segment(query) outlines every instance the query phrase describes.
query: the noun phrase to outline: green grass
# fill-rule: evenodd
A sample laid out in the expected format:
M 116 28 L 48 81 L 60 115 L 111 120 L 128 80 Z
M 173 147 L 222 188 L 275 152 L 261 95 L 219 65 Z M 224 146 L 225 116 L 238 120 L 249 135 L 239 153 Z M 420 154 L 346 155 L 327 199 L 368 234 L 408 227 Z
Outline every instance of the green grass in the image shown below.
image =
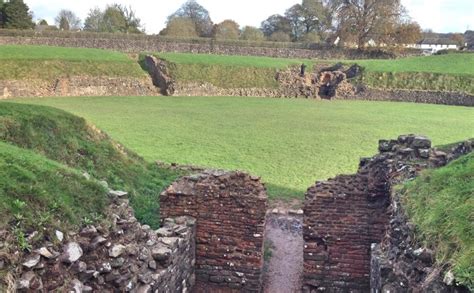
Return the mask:
M 317 180 L 356 171 L 359 157 L 375 155 L 379 138 L 394 138 L 401 134 L 412 133 L 423 134 L 432 138 L 435 145 L 450 143 L 474 137 L 474 108 L 402 103 L 342 101 L 326 101 L 224 97 L 117 97 L 99 98 L 89 97 L 85 98 L 71 98 L 29 99 L 22 102 L 49 105 L 70 111 L 89 120 L 131 149 L 150 161 L 158 160 L 218 168 L 243 170 L 262 177 L 266 181 L 271 198 L 301 198 L 306 189 Z
M 352 64 L 355 62 L 366 68 L 367 71 L 374 72 L 390 72 L 394 73 L 405 72 L 419 72 L 464 75 L 474 75 L 474 53 L 470 54 L 453 54 L 441 55 L 425 56 L 404 58 L 392 60 L 368 60 L 346 61 L 348 63 Z
M 0 60 L 55 60 L 78 61 L 98 61 L 121 62 L 129 62 L 130 60 L 125 54 L 113 51 L 98 49 L 74 48 L 70 48 L 46 46 L 9 45 L 2 45 L 0 48 Z
M 82 226 L 87 219 L 94 223 L 103 216 L 105 206 L 108 200 L 105 188 L 95 181 L 88 180 L 78 172 L 30 151 L 0 142 L 0 229 L 12 229 L 16 237 L 20 248 L 27 249 L 31 243 L 24 242 L 24 235 L 35 231 L 39 233 L 36 240 L 47 236 L 52 238 L 55 228 L 64 231 Z
M 88 172 L 94 179 L 107 181 L 111 188 L 125 190 L 131 193 L 131 201 L 135 211 L 137 219 L 154 227 L 158 227 L 159 215 L 158 196 L 161 191 L 177 178 L 178 173 L 160 168 L 155 164 L 150 164 L 134 153 L 123 147 L 111 139 L 107 135 L 89 124 L 83 119 L 53 108 L 2 102 L 0 106 L 0 140 L 24 148 L 32 150 L 46 157 L 83 172 Z
M 304 62 L 308 65 L 312 66 L 312 61 L 307 59 L 299 59 L 277 58 L 267 57 L 245 56 L 229 56 L 221 55 L 201 54 L 179 53 L 158 53 L 156 55 L 170 62 L 178 64 L 193 64 L 216 65 L 261 68 L 273 68 L 282 69 L 292 65 L 300 65 Z
M 0 80 L 6 80 L 11 79 L 15 80 L 34 79 L 38 79 L 51 81 L 58 78 L 74 76 L 113 77 L 130 77 L 145 78 L 146 74 L 137 63 L 126 55 L 118 52 L 96 49 L 70 48 L 39 46 L 22 46 L 4 45 L 0 47 Z
M 453 162 L 446 167 L 434 170 L 427 170 L 416 180 L 405 185 L 403 193 L 403 203 L 411 220 L 415 224 L 417 231 L 417 236 L 423 241 L 425 245 L 434 249 L 437 254 L 437 262 L 441 264 L 448 264 L 452 269 L 457 281 L 474 291 L 474 152 Z

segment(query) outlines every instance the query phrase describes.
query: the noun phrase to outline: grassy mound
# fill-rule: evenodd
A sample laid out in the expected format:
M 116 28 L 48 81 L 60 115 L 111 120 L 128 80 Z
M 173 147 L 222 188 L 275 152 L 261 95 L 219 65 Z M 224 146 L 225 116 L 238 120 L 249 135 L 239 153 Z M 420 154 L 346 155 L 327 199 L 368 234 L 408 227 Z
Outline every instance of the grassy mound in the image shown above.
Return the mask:
M 437 252 L 437 262 L 446 263 L 450 265 L 457 280 L 474 291 L 474 157 L 474 152 L 455 161 L 443 168 L 425 171 L 420 177 L 405 186 L 403 203 L 412 222 L 416 225 L 417 233 L 423 242 Z
M 174 180 L 178 174 L 160 168 L 155 164 L 147 163 L 137 155 L 124 148 L 99 130 L 87 124 L 85 120 L 62 111 L 47 107 L 16 104 L 2 102 L 0 106 L 0 140 L 10 143 L 22 148 L 30 149 L 52 160 L 59 162 L 83 172 L 87 172 L 94 178 L 107 181 L 112 188 L 125 190 L 131 192 L 133 205 L 138 219 L 143 222 L 155 227 L 158 225 L 158 196 L 161 190 Z
M 128 77 L 145 78 L 146 74 L 137 63 L 124 54 L 112 51 L 96 49 L 72 48 L 67 48 L 43 46 L 32 46 L 6 45 L 0 47 L 0 80 L 11 80 L 34 79 L 50 80 L 63 77 L 75 76 L 108 77 Z
M 71 98 L 27 99 L 20 102 L 48 105 L 69 111 L 92 122 L 131 149 L 150 161 L 157 160 L 232 170 L 237 169 L 246 171 L 259 176 L 266 182 L 271 198 L 301 198 L 308 187 L 318 179 L 325 179 L 340 174 L 356 172 L 357 158 L 371 156 L 376 153 L 377 141 L 381 138 L 396 137 L 403 133 L 417 133 L 429 136 L 435 145 L 460 141 L 474 136 L 474 108 L 422 104 L 355 101 L 317 101 L 301 99 L 275 99 L 224 97 L 110 97 L 103 98 L 86 97 L 82 98 Z
M 85 224 L 89 224 L 101 218 L 107 202 L 107 193 L 104 187 L 95 181 L 89 181 L 77 171 L 43 157 L 30 151 L 0 142 L 0 230 L 12 228 L 20 249 L 29 249 L 31 244 L 26 241 L 25 235 L 37 230 L 38 234 L 32 242 L 45 236 L 51 237 L 56 229 L 63 231 Z
M 360 65 L 365 69 L 362 79 L 363 83 L 374 88 L 393 89 L 432 90 L 441 91 L 462 92 L 474 94 L 474 53 L 467 53 L 463 54 L 451 54 L 430 56 L 414 57 L 392 60 L 360 60 L 356 62 Z M 346 63 L 350 64 L 354 61 L 347 61 Z
M 170 73 L 175 80 L 185 82 L 193 82 L 208 83 L 221 88 L 278 88 L 278 83 L 275 78 L 278 69 L 283 69 L 292 66 L 297 66 L 304 62 L 311 68 L 312 62 L 308 60 L 245 56 L 227 56 L 203 54 L 167 53 L 161 53 L 156 55 L 169 63 Z

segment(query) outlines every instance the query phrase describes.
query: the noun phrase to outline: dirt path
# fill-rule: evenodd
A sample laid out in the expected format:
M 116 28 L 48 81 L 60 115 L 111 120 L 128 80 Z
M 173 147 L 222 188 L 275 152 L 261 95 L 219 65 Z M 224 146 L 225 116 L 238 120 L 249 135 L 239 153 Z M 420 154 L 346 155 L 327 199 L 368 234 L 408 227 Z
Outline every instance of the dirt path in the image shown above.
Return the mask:
M 267 219 L 266 230 L 266 245 L 270 247 L 271 255 L 265 264 L 264 281 L 264 293 L 287 293 L 300 292 L 303 270 L 303 251 L 302 216 L 273 215 L 269 215 Z

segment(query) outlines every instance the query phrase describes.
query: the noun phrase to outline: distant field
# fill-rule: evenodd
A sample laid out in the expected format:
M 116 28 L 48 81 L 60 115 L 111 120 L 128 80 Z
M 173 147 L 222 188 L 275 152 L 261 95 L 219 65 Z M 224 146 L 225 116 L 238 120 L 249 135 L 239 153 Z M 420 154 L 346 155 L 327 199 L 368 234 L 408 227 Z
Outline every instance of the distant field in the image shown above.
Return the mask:
M 82 116 L 106 131 L 114 138 L 149 160 L 157 160 L 228 169 L 241 169 L 262 177 L 266 183 L 272 198 L 301 198 L 306 189 L 318 179 L 324 179 L 342 173 L 350 173 L 356 170 L 359 157 L 375 155 L 379 138 L 396 138 L 399 134 L 414 133 L 428 135 L 436 145 L 445 144 L 474 137 L 474 108 L 402 103 L 342 101 L 329 102 L 325 101 L 251 98 L 201 97 L 184 98 L 180 97 L 121 97 L 91 98 L 60 98 L 21 100 L 21 102 L 54 106 Z
M 136 61 L 132 60 L 125 54 L 117 52 L 97 49 L 73 48 L 69 48 L 42 46 L 26 46 L 6 45 L 0 47 L 0 80 L 13 79 L 43 79 L 50 80 L 56 78 L 70 76 L 114 76 L 143 77 L 147 75 L 141 68 Z

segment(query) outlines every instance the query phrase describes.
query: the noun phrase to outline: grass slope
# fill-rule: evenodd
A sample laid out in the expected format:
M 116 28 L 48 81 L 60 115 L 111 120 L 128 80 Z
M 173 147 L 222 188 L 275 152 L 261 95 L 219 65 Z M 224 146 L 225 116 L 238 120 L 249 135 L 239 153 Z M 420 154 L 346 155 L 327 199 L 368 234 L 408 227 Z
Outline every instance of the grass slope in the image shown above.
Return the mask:
M 425 56 L 413 57 L 390 60 L 357 60 L 356 62 L 360 65 L 366 68 L 367 71 L 374 72 L 390 72 L 394 73 L 405 72 L 421 72 L 432 73 L 449 74 L 474 75 L 474 53 L 467 54 L 452 54 Z M 349 63 L 354 63 L 354 61 L 346 61 Z
M 139 220 L 154 227 L 158 226 L 158 196 L 162 189 L 172 182 L 178 174 L 146 162 L 140 157 L 124 148 L 94 127 L 87 124 L 85 120 L 60 110 L 41 106 L 33 106 L 2 102 L 0 106 L 0 141 L 7 142 L 23 148 L 30 149 L 50 159 L 64 164 L 72 168 L 87 172 L 94 178 L 107 181 L 112 188 L 125 190 L 131 192 L 131 201 Z
M 21 249 L 29 249 L 29 244 L 25 240 L 25 235 L 35 231 L 39 233 L 36 239 L 41 239 L 45 236 L 53 238 L 55 228 L 63 231 L 80 226 L 86 222 L 94 222 L 102 216 L 108 199 L 106 189 L 95 181 L 89 181 L 78 172 L 30 151 L 0 142 L 0 230 L 12 228 Z
M 324 179 L 343 173 L 351 173 L 356 170 L 359 157 L 376 154 L 378 139 L 396 137 L 401 134 L 412 133 L 424 134 L 433 139 L 434 144 L 445 144 L 474 137 L 474 108 L 418 104 L 377 102 L 338 101 L 328 102 L 324 101 L 225 97 L 123 97 L 91 98 L 37 99 L 23 100 L 28 103 L 49 105 L 70 111 L 91 121 L 146 159 L 231 169 L 241 169 L 263 177 L 269 188 L 270 196 L 276 198 L 302 197 L 305 190 L 318 179 Z
M 2 45 L 0 48 L 0 80 L 15 79 L 38 79 L 49 80 L 62 77 L 75 76 L 89 76 L 98 77 L 103 76 L 110 77 L 146 77 L 146 74 L 135 61 L 127 57 L 127 55 L 117 52 L 97 49 L 69 48 L 42 46 Z
M 404 187 L 403 203 L 411 220 L 416 225 L 417 235 L 427 246 L 433 248 L 437 253 L 437 262 L 446 263 L 450 265 L 457 280 L 474 291 L 474 152 L 453 162 L 446 167 L 434 170 L 427 170 L 418 178 Z

